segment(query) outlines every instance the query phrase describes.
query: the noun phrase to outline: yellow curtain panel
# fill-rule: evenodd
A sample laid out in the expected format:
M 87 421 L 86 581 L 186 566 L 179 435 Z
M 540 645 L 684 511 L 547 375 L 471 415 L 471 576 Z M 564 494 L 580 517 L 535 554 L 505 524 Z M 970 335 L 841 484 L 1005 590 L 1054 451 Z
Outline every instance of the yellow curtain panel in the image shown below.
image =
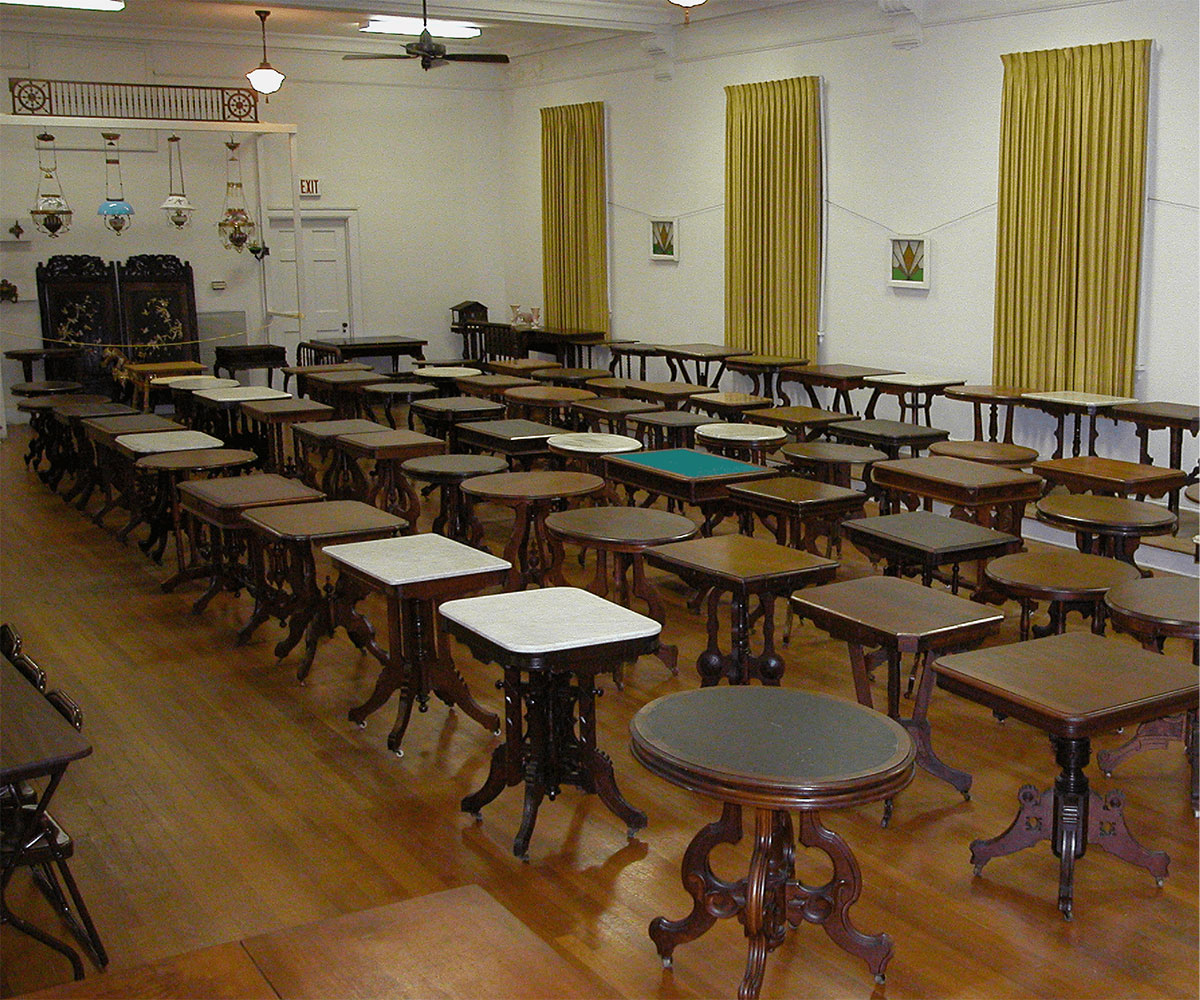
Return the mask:
M 1142 242 L 1147 109 L 1151 43 L 1147 39 L 1005 55 L 1000 150 L 993 381 L 1034 390 L 1067 390 L 1133 395 Z
M 600 102 L 541 108 L 543 279 L 545 322 L 548 327 L 609 332 L 604 105 Z
M 816 358 L 822 244 L 822 139 L 819 77 L 803 77 L 726 87 L 726 236 L 725 335 L 727 345 L 765 354 Z

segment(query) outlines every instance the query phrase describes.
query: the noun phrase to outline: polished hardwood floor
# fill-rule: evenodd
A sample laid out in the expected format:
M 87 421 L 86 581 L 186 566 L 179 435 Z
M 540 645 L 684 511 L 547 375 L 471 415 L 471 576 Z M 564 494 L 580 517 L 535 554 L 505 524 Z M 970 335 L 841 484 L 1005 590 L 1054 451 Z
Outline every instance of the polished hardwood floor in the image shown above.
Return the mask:
M 79 845 L 73 867 L 117 969 L 472 883 L 483 887 L 557 952 L 620 997 L 724 997 L 735 993 L 745 963 L 745 942 L 738 924 L 723 920 L 699 941 L 679 947 L 673 971 L 662 970 L 646 928 L 654 916 L 682 917 L 691 907 L 678 877 L 682 853 L 698 827 L 718 817 L 719 806 L 649 775 L 629 756 L 628 719 L 637 708 L 663 693 L 694 687 L 704 633 L 675 579 L 650 571 L 668 604 L 667 638 L 680 644 L 680 676 L 671 678 L 656 657 L 645 656 L 599 699 L 599 745 L 612 755 L 622 793 L 649 814 L 650 824 L 635 841 L 597 799 L 570 789 L 542 807 L 526 865 L 510 854 L 523 800 L 519 788 L 501 793 L 478 825 L 457 806 L 482 783 L 496 738 L 438 701 L 411 721 L 402 760 L 385 751 L 391 705 L 356 730 L 345 711 L 368 693 L 378 668 L 341 633 L 321 646 L 306 686 L 296 684 L 293 658 L 277 665 L 271 649 L 280 631 L 270 622 L 246 648 L 232 644 L 250 609 L 247 597 L 219 596 L 200 617 L 188 613 L 198 585 L 163 595 L 158 585 L 169 573 L 65 505 L 21 467 L 26 432 L 15 427 L 0 448 L 0 618 L 18 626 L 33 657 L 82 705 L 94 755 L 70 768 L 53 810 Z M 1056 773 L 1044 734 L 939 691 L 930 707 L 934 744 L 942 758 L 976 777 L 971 802 L 922 772 L 898 799 L 890 828 L 879 828 L 880 805 L 826 813 L 823 820 L 851 843 L 863 871 L 864 893 L 850 911 L 860 930 L 891 934 L 896 947 L 884 987 L 814 926 L 801 925 L 767 961 L 763 997 L 1195 997 L 1197 993 L 1197 826 L 1187 800 L 1188 774 L 1182 748 L 1148 752 L 1125 763 L 1111 781 L 1088 768 L 1096 787 L 1123 789 L 1130 829 L 1145 845 L 1171 854 L 1170 874 L 1162 889 L 1145 873 L 1094 849 L 1077 864 L 1075 920 L 1065 923 L 1056 909 L 1057 863 L 1046 846 L 994 861 L 976 878 L 967 857 L 969 842 L 1004 830 L 1015 813 L 1020 785 L 1048 786 Z M 787 648 L 784 684 L 853 696 L 846 648 L 802 624 Z M 7 996 L 65 981 L 67 962 L 5 926 L 0 931 L 0 989 Z M 456 646 L 455 659 L 479 700 L 498 710 L 497 672 Z M 55 919 L 19 871 L 7 895 L 13 907 L 51 926 Z M 713 854 L 720 874 L 743 874 L 748 839 Z M 505 510 L 485 511 L 489 539 L 500 539 L 509 528 Z M 872 572 L 848 546 L 838 579 Z M 1017 612 L 1010 604 L 999 642 L 1016 641 Z M 809 882 L 822 878 L 820 867 L 802 853 L 798 866 Z M 384 624 L 382 604 L 373 598 L 364 605 L 375 625 Z M 566 568 L 575 582 L 586 578 L 572 556 Z M 1115 733 L 1096 749 L 1122 741 Z

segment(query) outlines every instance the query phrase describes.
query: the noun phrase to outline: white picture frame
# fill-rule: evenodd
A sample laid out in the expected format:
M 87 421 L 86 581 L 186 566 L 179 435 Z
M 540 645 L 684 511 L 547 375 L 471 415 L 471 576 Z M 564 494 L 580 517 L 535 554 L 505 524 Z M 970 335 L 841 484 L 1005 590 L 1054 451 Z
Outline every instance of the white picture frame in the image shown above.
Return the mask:
M 670 218 L 650 218 L 650 259 L 660 261 L 679 261 L 678 238 L 678 219 Z
M 892 234 L 887 237 L 889 285 L 896 288 L 925 289 L 930 288 L 930 241 L 927 236 Z

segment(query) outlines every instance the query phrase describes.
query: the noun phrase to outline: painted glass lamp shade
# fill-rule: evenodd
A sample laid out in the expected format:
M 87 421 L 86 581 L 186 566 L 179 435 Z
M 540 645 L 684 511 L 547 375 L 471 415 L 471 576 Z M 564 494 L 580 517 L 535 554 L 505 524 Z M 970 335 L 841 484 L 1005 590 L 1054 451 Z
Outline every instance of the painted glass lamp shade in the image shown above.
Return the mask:
M 134 210 L 131 204 L 124 199 L 120 167 L 118 141 L 120 137 L 118 133 L 102 133 L 105 140 L 106 174 L 106 198 L 99 206 L 97 214 L 102 217 L 105 227 L 118 235 L 129 228 Z
M 39 181 L 35 204 L 30 213 L 37 230 L 51 237 L 66 233 L 70 227 L 73 213 L 62 192 L 57 173 L 56 151 L 54 145 L 54 135 L 47 133 L 37 135 L 37 149 L 39 165 Z
M 222 242 L 225 247 L 240 253 L 245 248 L 256 228 L 247 208 L 243 188 L 240 163 L 237 154 L 240 144 L 232 140 L 225 143 L 228 149 L 226 194 L 224 208 L 218 227 Z
M 181 154 L 180 139 L 178 135 L 168 137 L 169 193 L 161 208 L 166 214 L 169 223 L 180 230 L 187 225 L 194 210 L 187 198 L 184 187 L 183 168 Z M 178 162 L 179 183 L 177 191 L 175 181 L 175 167 Z

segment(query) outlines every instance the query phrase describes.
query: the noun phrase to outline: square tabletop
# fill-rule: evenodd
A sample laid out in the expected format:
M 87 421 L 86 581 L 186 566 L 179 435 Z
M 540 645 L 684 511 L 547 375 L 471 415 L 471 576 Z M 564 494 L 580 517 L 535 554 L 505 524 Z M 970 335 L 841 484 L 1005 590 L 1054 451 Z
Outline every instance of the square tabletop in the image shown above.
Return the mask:
M 932 442 L 949 439 L 949 431 L 899 421 L 883 419 L 863 419 L 833 423 L 828 428 L 828 434 L 836 439 L 871 445 L 926 447 Z
M 4 725 L 0 729 L 0 782 L 4 785 L 47 775 L 92 752 L 92 748 L 86 739 L 59 714 L 45 697 L 6 660 L 0 658 L 0 696 L 4 709 Z
M 445 453 L 446 445 L 441 438 L 403 429 L 384 429 L 367 432 L 339 435 L 336 439 L 337 446 L 347 452 L 358 457 L 372 458 L 378 461 L 413 458 Z
M 862 381 L 873 387 L 883 388 L 892 387 L 901 389 L 926 390 L 941 390 L 951 386 L 965 384 L 965 379 L 905 372 L 864 376 Z
M 756 502 L 780 509 L 788 509 L 802 514 L 820 508 L 847 506 L 861 508 L 867 499 L 865 495 L 858 491 L 820 482 L 794 475 L 784 475 L 728 486 L 729 494 L 735 501 L 743 500 L 752 504 Z
M 345 338 L 324 338 L 310 341 L 314 344 L 342 349 L 349 348 L 362 348 L 393 347 L 406 348 L 427 346 L 428 341 L 424 339 L 399 336 L 383 336 L 385 337 Z
M 415 583 L 494 572 L 503 573 L 512 566 L 508 561 L 435 533 L 426 533 L 371 541 L 349 543 L 325 547 L 322 551 L 337 563 L 347 566 L 387 587 L 401 588 Z
M 839 564 L 835 561 L 752 536 L 726 534 L 675 542 L 648 548 L 643 555 L 650 564 L 673 570 L 679 570 L 740 588 L 785 590 L 789 591 L 809 583 L 819 583 L 832 579 Z
M 908 488 L 921 488 L 951 492 L 957 497 L 978 498 L 985 495 L 994 496 L 1001 493 L 1033 499 L 1040 495 L 1041 481 L 1039 476 L 1009 468 L 943 456 L 927 456 L 918 458 L 896 459 L 875 463 L 872 468 L 873 481 L 880 486 L 901 489 Z
M 308 399 L 290 397 L 264 400 L 244 401 L 241 405 L 242 412 L 252 419 L 270 423 L 292 422 L 306 420 L 319 420 L 334 413 L 333 406 Z
M 1200 405 L 1159 401 L 1145 401 L 1117 404 L 1108 415 L 1114 419 L 1133 422 L 1151 428 L 1177 428 L 1190 431 L 1193 435 L 1200 433 Z
M 165 376 L 153 378 L 150 385 L 155 388 L 168 388 L 174 390 L 186 390 L 191 391 L 234 387 L 240 385 L 238 380 L 207 375 L 198 375 L 194 376 Z
M 407 526 L 406 521 L 378 508 L 356 500 L 326 500 L 309 503 L 291 503 L 280 506 L 259 507 L 244 511 L 241 517 L 251 528 L 274 539 L 298 542 L 331 539 L 375 536 L 380 537 L 398 532 Z
M 363 386 L 384 383 L 390 381 L 387 375 L 368 369 L 354 369 L 312 373 L 307 376 L 307 383 L 333 387 L 350 386 Z
M 484 440 L 506 442 L 530 440 L 543 442 L 549 437 L 562 432 L 562 428 L 539 422 L 523 419 L 501 419 L 488 421 L 468 422 L 459 425 L 460 441 L 468 441 L 472 435 Z
M 663 478 L 684 481 L 707 480 L 733 480 L 743 477 L 764 477 L 774 474 L 772 469 L 710 454 L 693 449 L 666 449 L 616 457 L 606 459 L 610 471 L 631 468 L 646 471 Z
M 121 403 L 105 402 L 83 403 L 72 403 L 59 400 L 50 408 L 57 421 L 64 423 L 71 423 L 89 418 L 98 418 L 102 417 L 135 415 L 139 412 L 133 408 Z
M 294 479 L 270 473 L 258 473 L 251 475 L 187 481 L 178 485 L 181 505 L 194 513 L 206 513 L 215 519 L 233 521 L 240 511 L 257 506 L 271 506 L 288 503 L 302 503 L 324 500 L 325 494 Z
M 122 435 L 114 439 L 115 446 L 125 454 L 140 455 L 162 452 L 220 448 L 224 444 L 221 440 L 208 434 L 192 430 L 176 430 Z
M 886 576 L 872 576 L 804 590 L 792 596 L 791 603 L 797 613 L 834 637 L 850 643 L 911 653 L 950 648 L 980 639 L 999 630 L 1005 616 L 999 611 L 922 585 L 914 581 Z
M 859 384 L 868 376 L 889 375 L 900 374 L 896 370 L 845 364 L 824 364 L 816 365 L 791 366 L 785 369 L 783 374 L 791 381 L 811 382 L 821 385 L 835 385 L 845 383 L 850 385 Z
M 971 522 L 927 511 L 918 510 L 842 522 L 842 529 L 852 543 L 859 546 L 900 551 L 945 562 L 957 557 L 963 559 L 1018 551 L 1022 543 L 1016 536 Z
M 662 629 L 658 622 L 584 590 L 571 587 L 551 587 L 455 600 L 441 605 L 440 612 L 445 618 L 507 652 L 528 655 L 584 648 L 656 637 Z
M 687 344 L 678 344 L 660 345 L 661 356 L 693 360 L 715 360 L 751 354 L 750 350 L 723 345 L 704 343 L 691 343 Z
M 1119 404 L 1136 402 L 1136 398 L 1113 395 L 1061 390 L 1059 391 L 1029 391 L 1022 394 L 1021 399 L 1035 403 L 1045 403 L 1062 408 L 1080 412 L 1091 413 Z
M 473 396 L 451 396 L 425 400 L 414 400 L 411 405 L 412 410 L 419 415 L 426 414 L 437 417 L 468 419 L 474 416 L 485 416 L 489 414 L 502 414 L 505 410 L 505 404 Z
M 1080 491 L 1091 490 L 1122 494 L 1143 492 L 1155 495 L 1187 485 L 1188 475 L 1181 470 L 1090 456 L 1078 456 L 1034 462 L 1032 469 L 1051 483 L 1065 485 L 1070 489 Z
M 110 446 L 118 436 L 163 431 L 177 431 L 187 429 L 181 424 L 153 414 L 143 413 L 136 413 L 131 415 L 91 418 L 83 418 L 82 424 L 88 436 L 98 444 Z
M 1125 641 L 1088 632 L 1071 632 L 1060 635 L 940 657 L 933 665 L 942 687 L 1060 737 L 1083 738 L 1143 721 L 1163 717 L 1198 707 L 1197 669 L 1188 662 L 1140 648 Z
M 835 423 L 848 421 L 856 419 L 853 414 L 840 413 L 809 406 L 796 405 L 792 406 L 769 407 L 747 410 L 743 415 L 744 419 L 750 422 L 780 427 L 792 434 L 800 434 Z
M 262 386 L 244 385 L 236 385 L 231 387 L 196 390 L 193 394 L 193 399 L 215 403 L 227 403 L 290 398 L 291 394 L 284 391 Z
M 390 429 L 386 425 L 363 419 L 354 418 L 350 419 L 329 420 L 297 423 L 293 425 L 293 431 L 298 437 L 322 440 L 334 438 L 348 434 L 379 432 L 385 432 Z

